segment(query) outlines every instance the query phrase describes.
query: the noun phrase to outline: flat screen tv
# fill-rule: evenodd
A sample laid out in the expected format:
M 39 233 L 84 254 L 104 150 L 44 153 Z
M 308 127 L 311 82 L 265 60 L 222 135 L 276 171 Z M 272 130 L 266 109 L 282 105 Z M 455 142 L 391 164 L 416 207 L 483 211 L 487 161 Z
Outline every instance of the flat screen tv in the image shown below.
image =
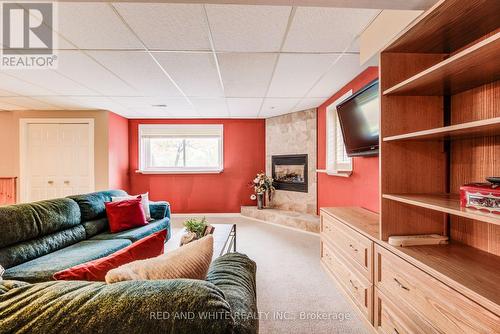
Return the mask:
M 379 149 L 379 115 L 380 111 L 379 100 L 379 84 L 377 79 L 357 92 L 348 99 L 337 106 L 337 111 L 347 153 L 348 157 L 361 156 L 369 156 L 378 155 Z

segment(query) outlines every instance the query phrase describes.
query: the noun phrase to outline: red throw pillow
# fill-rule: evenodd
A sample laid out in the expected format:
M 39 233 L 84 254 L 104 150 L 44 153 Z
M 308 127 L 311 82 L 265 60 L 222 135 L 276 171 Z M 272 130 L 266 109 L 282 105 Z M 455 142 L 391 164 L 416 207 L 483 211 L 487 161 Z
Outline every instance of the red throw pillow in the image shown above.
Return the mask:
M 147 224 L 145 213 L 141 201 L 141 197 L 132 199 L 115 202 L 109 202 L 105 203 L 106 211 L 107 216 L 111 233 L 114 233 L 136 227 L 143 226 Z
M 105 276 L 109 270 L 116 268 L 124 264 L 138 260 L 142 260 L 159 256 L 164 253 L 164 245 L 167 234 L 167 230 L 163 230 L 138 241 L 108 256 L 82 264 L 57 272 L 52 276 L 56 280 L 75 280 L 98 281 L 105 281 Z

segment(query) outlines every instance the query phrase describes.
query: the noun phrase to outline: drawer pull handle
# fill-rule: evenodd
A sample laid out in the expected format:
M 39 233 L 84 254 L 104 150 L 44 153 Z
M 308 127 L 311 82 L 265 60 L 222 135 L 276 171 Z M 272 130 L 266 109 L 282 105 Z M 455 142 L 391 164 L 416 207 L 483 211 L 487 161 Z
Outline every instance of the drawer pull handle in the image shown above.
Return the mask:
M 349 280 L 350 283 L 355 290 L 358 290 L 358 287 L 354 284 L 352 280 Z
M 393 334 L 399 334 L 399 331 L 395 328 L 394 327 Z
M 349 244 L 349 247 L 353 249 L 354 252 L 358 252 L 358 249 L 357 248 L 353 248 L 355 247 L 351 244 Z
M 402 282 L 401 284 L 397 278 L 393 278 L 395 282 L 396 282 L 399 287 L 407 291 L 410 291 L 410 289 L 402 284 Z

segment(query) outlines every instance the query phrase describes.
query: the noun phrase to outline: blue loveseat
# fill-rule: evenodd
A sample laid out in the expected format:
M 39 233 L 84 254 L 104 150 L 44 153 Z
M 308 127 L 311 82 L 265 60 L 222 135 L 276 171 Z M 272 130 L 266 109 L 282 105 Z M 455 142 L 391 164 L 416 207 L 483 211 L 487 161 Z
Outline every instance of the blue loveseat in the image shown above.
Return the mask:
M 0 263 L 6 270 L 3 276 L 4 280 L 17 280 L 34 283 L 52 280 L 52 275 L 56 272 L 89 261 L 109 255 L 153 233 L 166 229 L 171 237 L 170 222 L 170 205 L 166 202 L 150 202 L 151 215 L 154 220 L 145 226 L 116 233 L 110 233 L 104 203 L 110 201 L 112 196 L 126 196 L 126 192 L 119 190 L 109 190 L 82 195 L 72 196 L 65 198 L 0 207 Z

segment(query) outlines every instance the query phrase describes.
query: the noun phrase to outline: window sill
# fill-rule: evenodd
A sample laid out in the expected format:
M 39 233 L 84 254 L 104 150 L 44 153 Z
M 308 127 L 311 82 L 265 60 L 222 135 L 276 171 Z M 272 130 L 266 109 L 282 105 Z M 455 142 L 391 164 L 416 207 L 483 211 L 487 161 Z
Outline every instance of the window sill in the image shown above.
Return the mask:
M 352 171 L 333 171 L 321 170 L 317 170 L 318 173 L 325 173 L 330 176 L 342 177 L 347 178 L 351 176 L 352 175 Z
M 135 173 L 140 174 L 219 174 L 223 172 L 223 169 L 218 169 L 214 170 L 171 170 L 167 171 L 163 170 L 136 170 Z

